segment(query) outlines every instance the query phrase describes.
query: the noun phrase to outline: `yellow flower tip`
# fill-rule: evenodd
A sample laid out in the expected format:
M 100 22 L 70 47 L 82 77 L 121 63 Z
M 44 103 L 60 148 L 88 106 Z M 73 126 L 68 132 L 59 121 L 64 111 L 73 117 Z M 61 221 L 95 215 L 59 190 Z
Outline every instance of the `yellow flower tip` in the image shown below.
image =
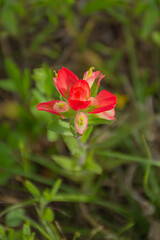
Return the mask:
M 95 67 L 91 67 L 88 71 L 87 77 L 88 79 L 91 75 L 92 77 L 92 73 Z
M 77 121 L 79 125 L 83 125 L 84 123 L 84 118 L 80 117 Z
M 54 72 L 56 79 L 58 75 L 56 71 L 54 69 L 53 73 Z

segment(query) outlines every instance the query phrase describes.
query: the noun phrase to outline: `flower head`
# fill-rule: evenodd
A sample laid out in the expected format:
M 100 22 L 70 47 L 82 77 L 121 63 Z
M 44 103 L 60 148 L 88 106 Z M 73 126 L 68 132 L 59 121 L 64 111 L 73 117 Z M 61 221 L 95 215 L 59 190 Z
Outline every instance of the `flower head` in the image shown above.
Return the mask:
M 117 101 L 116 96 L 106 90 L 102 90 L 95 98 L 92 94 L 93 90 L 98 89 L 101 79 L 105 76 L 98 71 L 94 72 L 92 67 L 83 75 L 83 80 L 79 79 L 75 74 L 68 69 L 63 67 L 53 79 L 55 86 L 59 92 L 63 97 L 66 101 L 54 100 L 38 104 L 36 109 L 43 111 L 47 111 L 51 113 L 59 115 L 62 118 L 75 117 L 75 126 L 79 134 L 83 134 L 87 127 L 88 121 L 88 116 L 92 114 L 98 118 L 109 120 L 114 120 L 115 111 L 114 109 L 116 105 Z

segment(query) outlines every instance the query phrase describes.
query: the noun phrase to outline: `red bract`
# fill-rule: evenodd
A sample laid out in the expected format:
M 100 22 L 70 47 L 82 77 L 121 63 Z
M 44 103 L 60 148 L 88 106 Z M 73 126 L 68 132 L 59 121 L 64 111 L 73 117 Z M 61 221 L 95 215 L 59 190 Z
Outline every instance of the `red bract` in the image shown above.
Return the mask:
M 95 109 L 89 112 L 92 113 L 98 113 L 103 112 L 109 110 L 110 110 L 116 106 L 116 96 L 109 92 L 105 90 L 103 90 L 96 96 L 97 97 L 92 99 L 92 103 L 91 105 L 95 107 Z
M 68 98 L 69 96 L 70 90 L 73 85 L 79 80 L 77 76 L 69 70 L 63 67 L 61 70 L 59 70 L 57 78 L 57 87 L 59 91 L 64 98 Z
M 71 107 L 73 109 L 76 111 L 83 110 L 87 108 L 90 105 L 91 101 L 90 99 L 89 101 L 90 95 L 90 88 L 88 84 L 85 80 L 79 80 L 71 87 L 68 100 Z
M 86 129 L 87 128 L 88 120 L 87 116 L 82 112 L 78 112 L 75 119 L 75 126 L 79 134 L 83 134 L 83 133 Z
M 53 100 L 51 101 L 50 101 L 38 104 L 37 107 L 38 110 L 45 111 L 55 114 L 59 115 L 60 117 L 65 118 L 59 113 L 63 111 L 60 111 L 55 107 L 56 105 L 61 103 L 62 105 L 62 103 L 67 104 L 66 102 L 63 102 L 59 100 Z
M 99 71 L 93 72 L 93 68 L 92 68 L 84 74 L 83 80 L 79 80 L 77 76 L 69 70 L 63 67 L 53 79 L 55 86 L 61 95 L 64 97 L 65 101 L 55 100 L 43 103 L 38 104 L 37 109 L 43 111 L 47 111 L 58 115 L 63 118 L 71 117 L 75 116 L 75 126 L 78 132 L 81 134 L 85 131 L 87 127 L 88 121 L 87 114 L 93 114 L 100 118 L 103 118 L 109 120 L 113 120 L 115 113 L 114 109 L 116 105 L 117 100 L 116 96 L 106 90 L 102 90 L 95 98 L 91 95 L 91 88 L 98 88 L 101 80 L 104 76 Z
M 101 74 L 100 71 L 93 72 L 93 70 L 92 72 L 93 68 L 94 67 L 90 68 L 90 70 L 86 71 L 84 74 L 83 79 L 87 81 L 90 87 L 92 87 L 93 84 L 96 79 L 97 81 L 98 88 L 102 79 L 105 75 Z

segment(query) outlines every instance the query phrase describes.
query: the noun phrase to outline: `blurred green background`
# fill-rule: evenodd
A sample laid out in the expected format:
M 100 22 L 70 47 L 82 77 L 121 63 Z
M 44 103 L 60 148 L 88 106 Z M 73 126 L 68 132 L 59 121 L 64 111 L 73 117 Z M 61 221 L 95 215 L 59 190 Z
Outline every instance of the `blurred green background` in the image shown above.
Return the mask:
M 60 238 L 53 237 L 49 239 L 91 239 L 98 240 L 106 239 L 139 240 L 143 239 L 160 240 L 160 164 L 159 160 L 160 152 L 160 116 L 159 112 L 160 106 L 160 0 L 15 0 L 0 0 L 0 211 L 0 239 L 11 240 L 23 240 L 42 239 L 47 239 L 43 232 L 36 228 L 33 222 L 39 222 L 33 203 L 24 202 L 32 198 L 27 189 L 31 192 L 33 198 L 37 196 L 33 189 L 33 195 L 30 185 L 24 186 L 25 178 L 37 185 L 39 191 L 56 186 L 58 177 L 62 180 L 59 193 L 56 193 L 43 220 L 49 222 L 55 220 Z M 53 70 L 57 71 L 64 66 L 68 68 L 81 78 L 92 65 L 106 75 L 100 87 L 117 95 L 118 101 L 116 112 L 116 120 L 113 124 L 96 126 L 88 139 L 84 139 L 86 149 L 86 160 L 83 166 L 78 166 L 77 159 L 84 146 L 79 146 L 70 133 L 68 125 L 59 123 L 59 118 L 49 113 L 36 111 L 36 105 L 41 102 L 58 99 L 58 94 L 53 84 Z M 30 232 L 30 225 L 32 231 L 37 232 L 34 237 Z M 13 206 L 17 207 L 17 212 L 11 211 Z

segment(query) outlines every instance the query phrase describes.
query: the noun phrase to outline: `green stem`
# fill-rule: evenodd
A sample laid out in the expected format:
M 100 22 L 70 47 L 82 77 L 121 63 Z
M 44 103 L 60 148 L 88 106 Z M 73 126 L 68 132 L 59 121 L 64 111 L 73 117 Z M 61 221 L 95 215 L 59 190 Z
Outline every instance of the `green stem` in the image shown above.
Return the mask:
M 82 143 L 81 139 L 82 141 L 82 137 L 80 136 L 81 137 L 77 138 L 78 143 L 81 150 L 82 150 L 82 154 L 80 156 L 78 160 L 78 164 L 81 166 L 83 166 L 85 164 L 87 152 L 87 147 L 85 143 Z

